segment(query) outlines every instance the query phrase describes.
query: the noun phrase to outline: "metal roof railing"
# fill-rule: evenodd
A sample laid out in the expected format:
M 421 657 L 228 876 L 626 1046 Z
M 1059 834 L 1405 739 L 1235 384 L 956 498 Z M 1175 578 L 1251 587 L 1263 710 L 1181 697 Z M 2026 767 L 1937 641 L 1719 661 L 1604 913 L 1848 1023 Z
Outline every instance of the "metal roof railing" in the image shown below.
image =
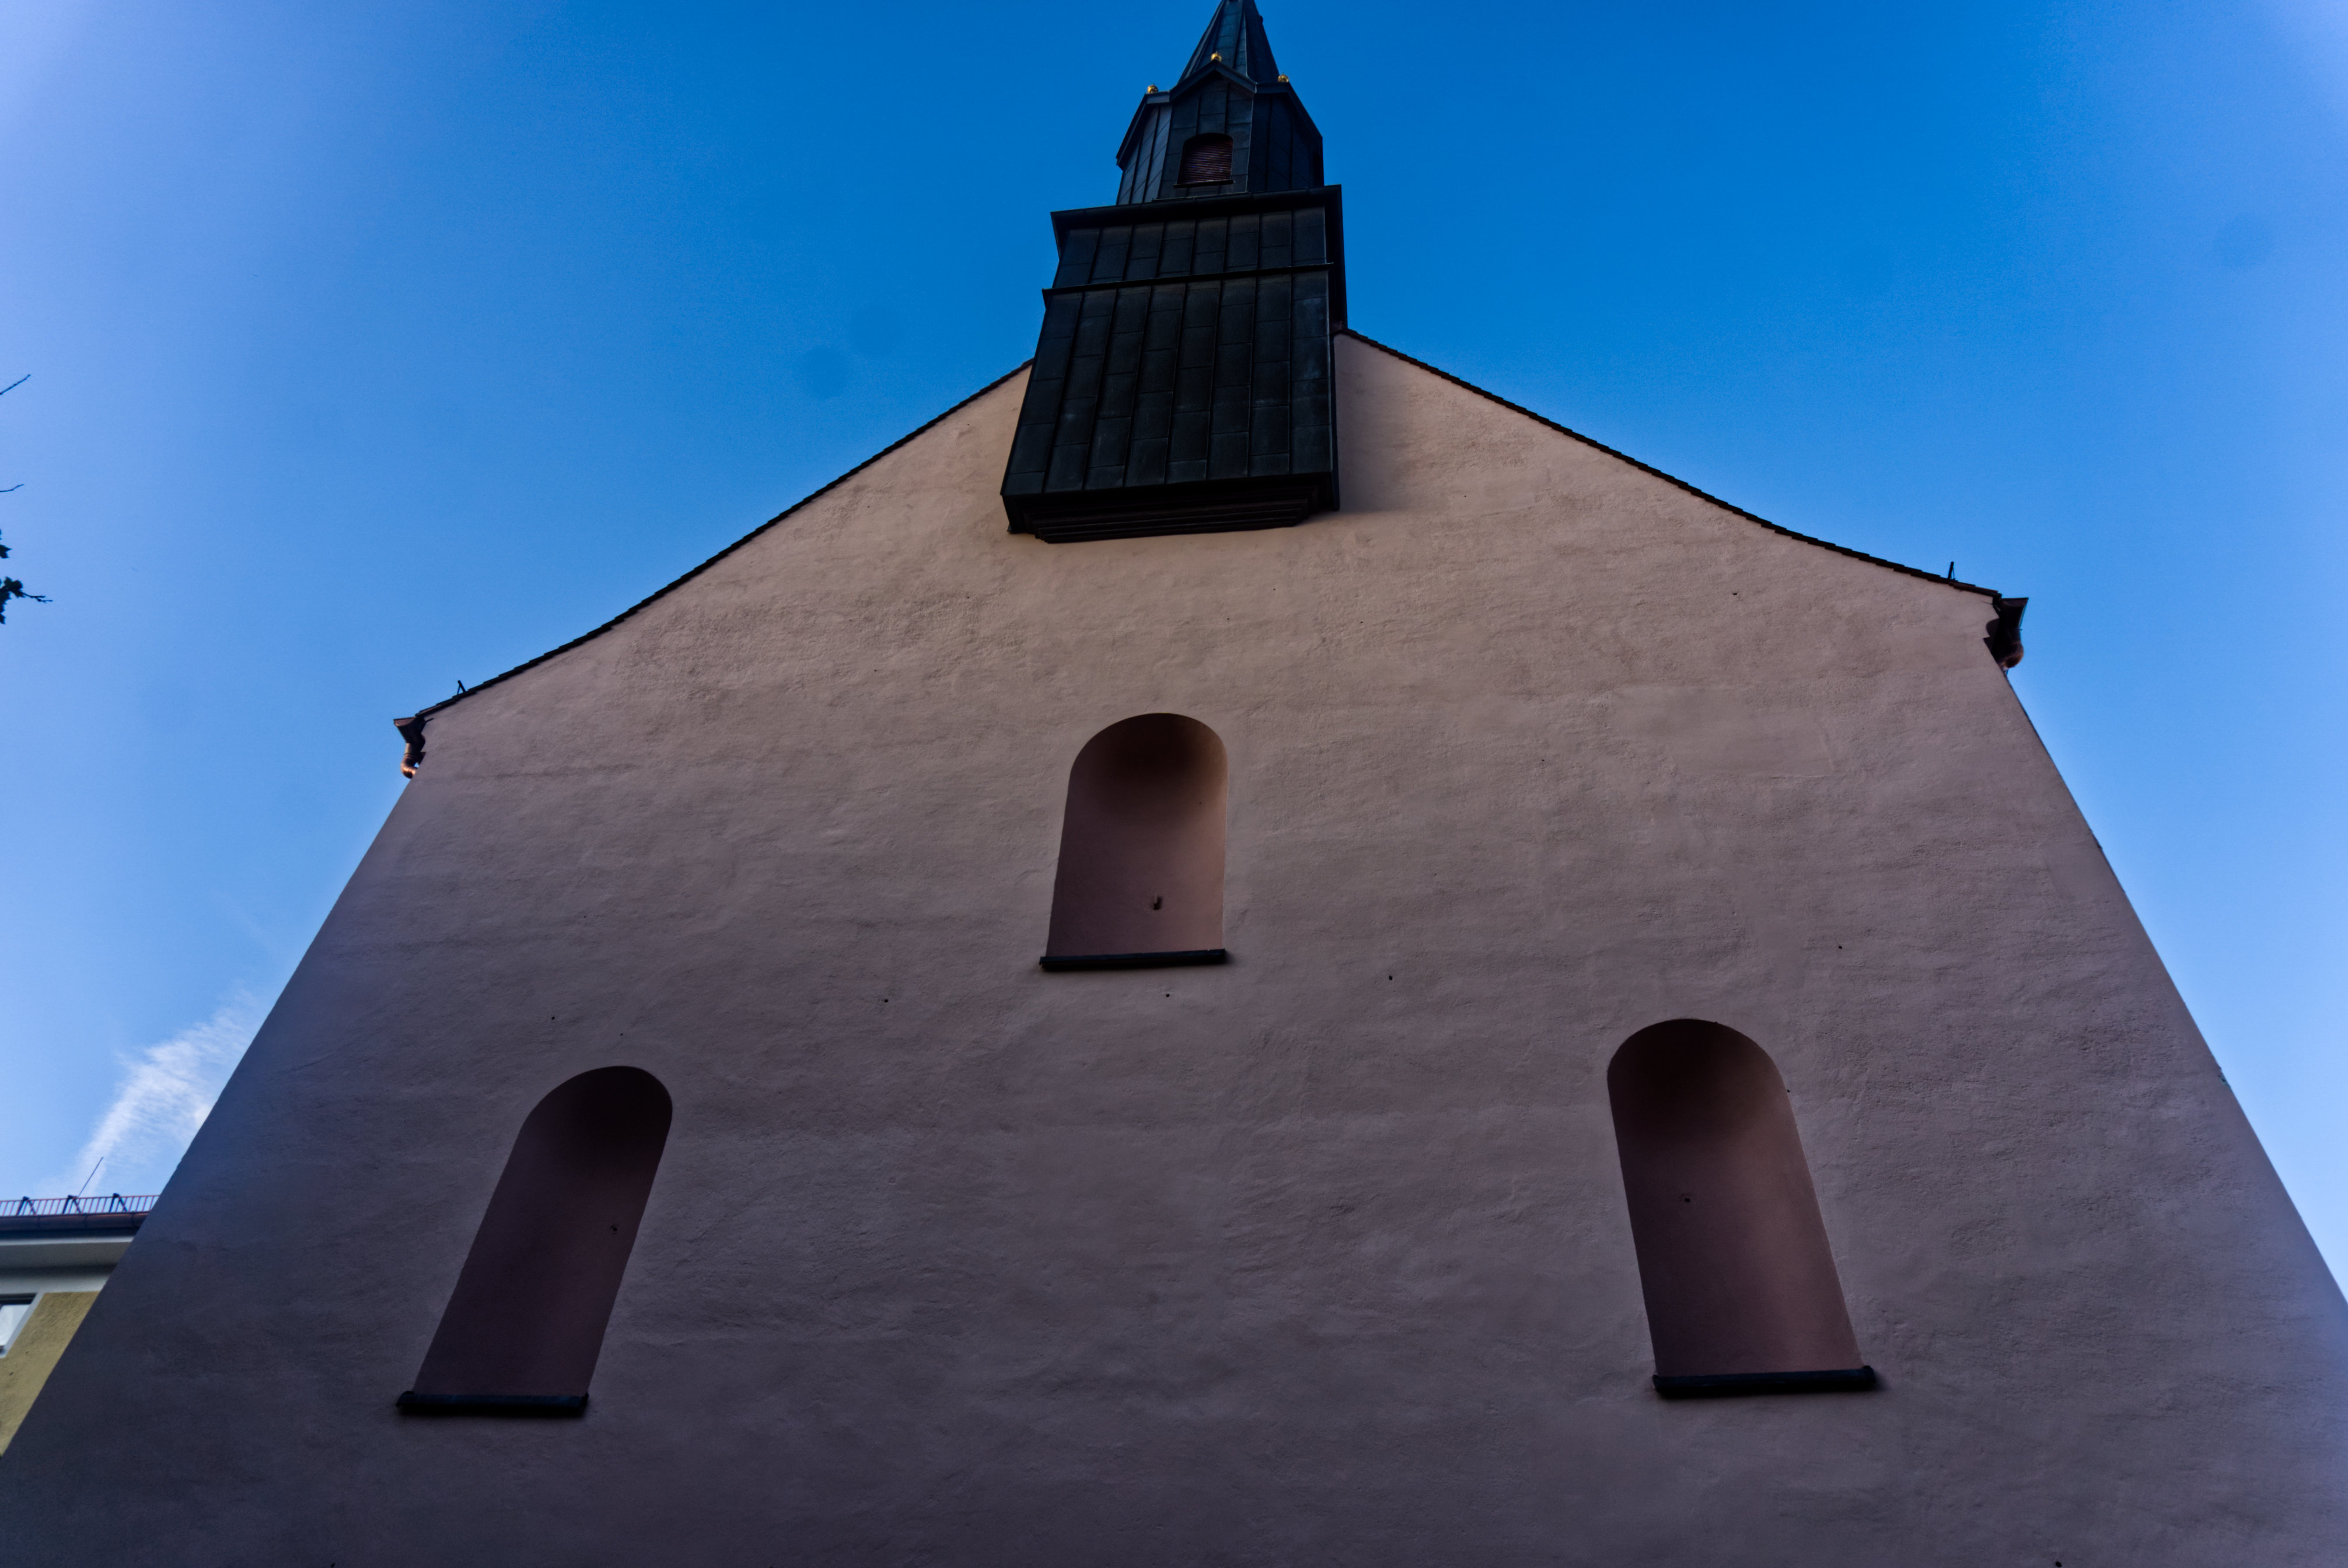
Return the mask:
M 13 1201 L 0 1200 L 0 1219 L 26 1215 L 144 1214 L 152 1209 L 160 1194 L 114 1195 L 86 1195 L 37 1199 L 27 1196 Z

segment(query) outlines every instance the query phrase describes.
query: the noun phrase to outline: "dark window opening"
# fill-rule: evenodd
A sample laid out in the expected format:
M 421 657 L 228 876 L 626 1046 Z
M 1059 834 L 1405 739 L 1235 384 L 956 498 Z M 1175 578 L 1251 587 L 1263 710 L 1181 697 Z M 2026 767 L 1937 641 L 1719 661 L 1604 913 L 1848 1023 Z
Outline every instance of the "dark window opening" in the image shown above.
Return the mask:
M 29 1295 L 0 1296 L 0 1356 L 5 1356 L 36 1304 L 36 1297 Z
M 1178 184 L 1183 186 L 1228 183 L 1232 179 L 1233 141 L 1229 136 L 1209 133 L 1192 137 L 1184 145 Z

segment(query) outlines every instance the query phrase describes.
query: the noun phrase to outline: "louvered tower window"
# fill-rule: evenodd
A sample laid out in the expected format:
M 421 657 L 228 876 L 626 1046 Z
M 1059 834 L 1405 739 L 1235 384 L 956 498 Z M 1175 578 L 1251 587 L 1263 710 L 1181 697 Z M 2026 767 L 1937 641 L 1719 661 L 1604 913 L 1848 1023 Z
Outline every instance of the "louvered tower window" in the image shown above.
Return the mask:
M 1233 139 L 1226 135 L 1210 133 L 1195 136 L 1185 142 L 1178 184 L 1185 186 L 1228 183 L 1231 180 Z

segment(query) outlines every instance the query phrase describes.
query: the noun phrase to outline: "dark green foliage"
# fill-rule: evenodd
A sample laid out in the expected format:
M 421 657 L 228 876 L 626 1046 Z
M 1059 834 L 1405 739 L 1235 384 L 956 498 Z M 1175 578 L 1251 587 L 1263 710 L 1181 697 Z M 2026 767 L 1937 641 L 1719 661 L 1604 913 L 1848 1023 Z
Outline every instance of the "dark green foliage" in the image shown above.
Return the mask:
M 47 597 L 29 592 L 20 579 L 11 576 L 0 575 L 0 624 L 5 624 L 6 605 L 13 600 L 25 600 L 36 602 L 49 602 Z M 23 376 L 5 387 L 0 387 L 0 395 L 14 390 L 30 376 Z M 0 543 L 0 561 L 8 559 L 9 551 L 5 543 Z M 11 491 L 22 486 L 8 487 Z
M 48 597 L 29 592 L 20 580 L 12 576 L 0 576 L 0 624 L 5 624 L 5 610 L 9 600 L 21 599 L 37 602 L 48 602 Z M 8 547 L 0 542 L 0 559 L 5 559 L 9 553 Z

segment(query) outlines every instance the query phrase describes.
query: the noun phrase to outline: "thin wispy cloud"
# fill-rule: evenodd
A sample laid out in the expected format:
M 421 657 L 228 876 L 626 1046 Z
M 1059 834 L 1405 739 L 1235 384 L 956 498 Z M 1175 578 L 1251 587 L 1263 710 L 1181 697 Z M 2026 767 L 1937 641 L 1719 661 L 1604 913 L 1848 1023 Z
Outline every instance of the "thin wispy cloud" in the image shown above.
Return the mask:
M 210 1017 L 125 1060 L 122 1082 L 68 1173 L 57 1179 L 56 1192 L 76 1191 L 87 1181 L 94 1192 L 149 1193 L 160 1190 L 209 1113 L 222 1086 L 249 1044 L 266 1009 L 257 998 L 239 992 Z

